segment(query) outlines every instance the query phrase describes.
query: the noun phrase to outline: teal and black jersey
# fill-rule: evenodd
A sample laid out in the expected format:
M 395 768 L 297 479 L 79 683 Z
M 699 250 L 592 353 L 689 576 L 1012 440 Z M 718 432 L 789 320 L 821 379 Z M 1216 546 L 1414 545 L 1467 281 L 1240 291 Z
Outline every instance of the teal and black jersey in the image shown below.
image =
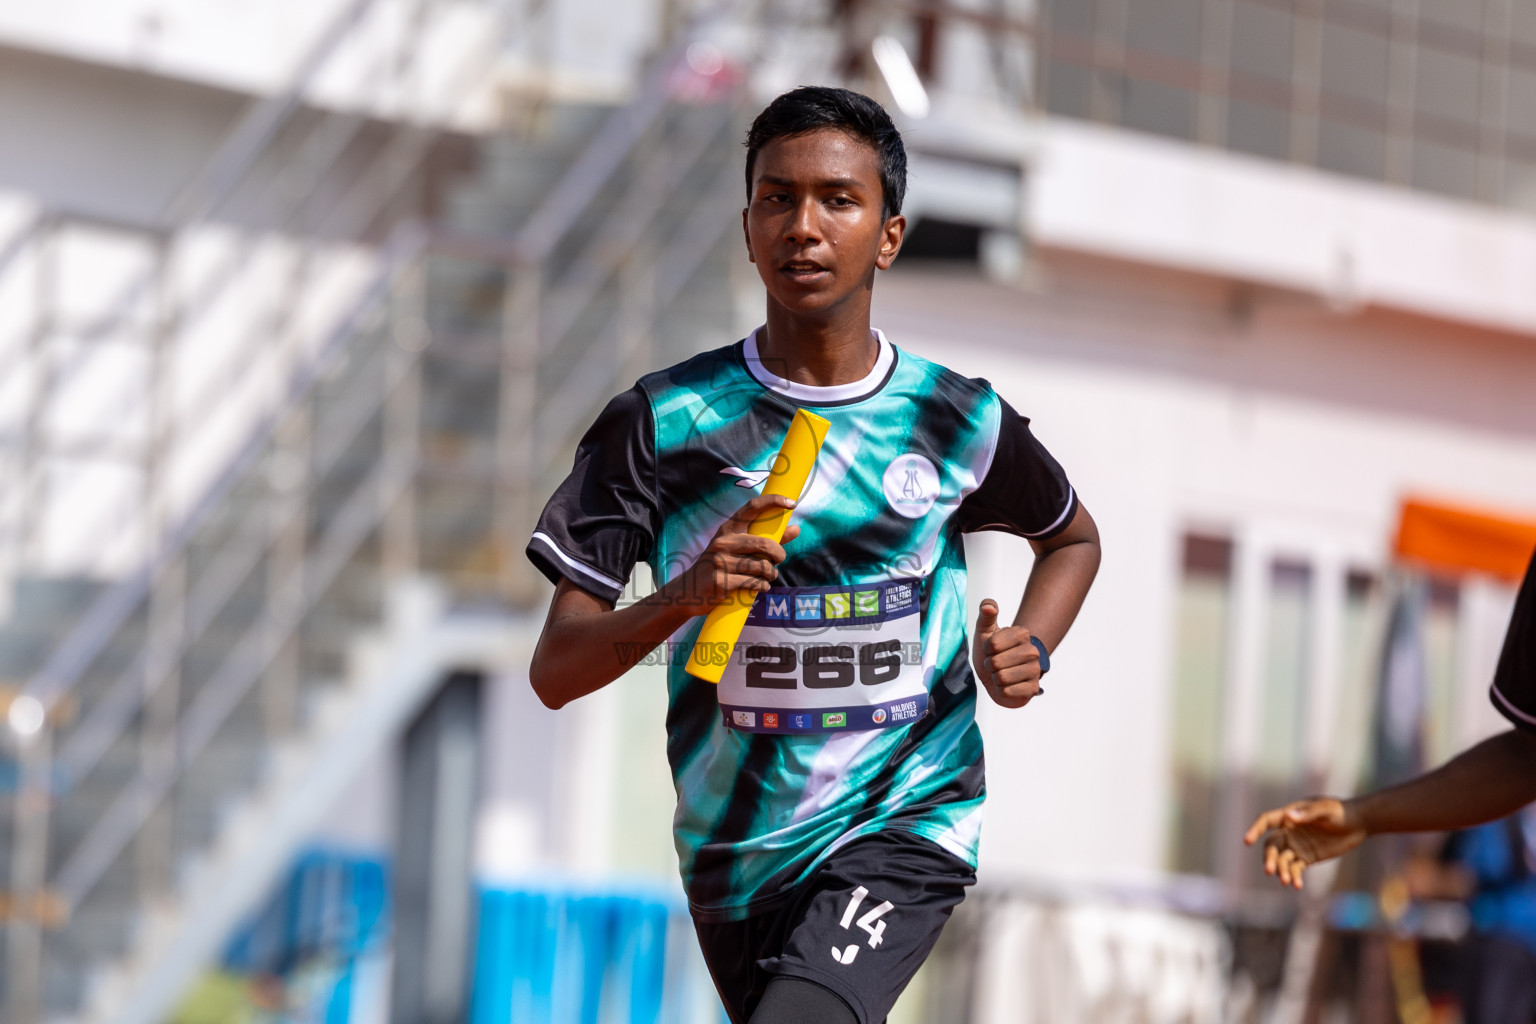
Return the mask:
M 813 475 L 792 515 L 801 528 L 772 590 L 759 596 L 719 686 L 689 676 L 684 665 L 704 619 L 695 617 L 663 650 L 669 665 L 668 752 L 678 798 L 674 830 L 685 886 L 696 917 L 732 921 L 767 909 L 829 852 L 857 836 L 896 828 L 922 836 L 975 866 L 984 788 L 982 742 L 974 720 L 976 690 L 966 644 L 966 568 L 961 533 L 993 529 L 1042 540 L 1067 527 L 1077 499 L 1061 468 L 992 387 L 901 351 L 876 332 L 880 352 L 872 371 L 858 383 L 818 388 L 790 382 L 757 357 L 756 335 L 645 377 L 609 404 L 580 444 L 574 469 L 548 503 L 528 548 L 529 556 L 552 581 L 562 578 L 602 598 L 618 601 L 636 562 L 647 561 L 659 585 L 689 568 L 727 518 L 760 489 L 797 407 L 810 408 L 831 423 Z

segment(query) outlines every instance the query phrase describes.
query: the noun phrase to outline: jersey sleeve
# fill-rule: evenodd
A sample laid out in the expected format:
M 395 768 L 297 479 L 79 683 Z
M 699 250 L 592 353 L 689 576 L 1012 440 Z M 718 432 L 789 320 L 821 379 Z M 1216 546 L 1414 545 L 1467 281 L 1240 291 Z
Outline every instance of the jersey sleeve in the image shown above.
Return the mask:
M 958 514 L 960 530 L 967 533 L 991 530 L 1007 532 L 1036 541 L 1058 535 L 1072 520 L 1078 500 L 1063 468 L 1030 431 L 1028 421 L 999 396 L 1000 420 L 994 455 L 980 486 L 963 499 Z
M 659 514 L 656 493 L 656 462 L 652 411 L 645 395 L 638 386 L 612 399 L 580 441 L 572 470 L 544 507 L 527 548 L 527 556 L 552 583 L 566 578 L 580 588 L 608 601 L 618 600 L 636 563 L 650 556 L 656 539 Z
M 1534 555 L 1517 598 L 1490 693 L 1494 706 L 1519 728 L 1536 733 L 1536 557 Z

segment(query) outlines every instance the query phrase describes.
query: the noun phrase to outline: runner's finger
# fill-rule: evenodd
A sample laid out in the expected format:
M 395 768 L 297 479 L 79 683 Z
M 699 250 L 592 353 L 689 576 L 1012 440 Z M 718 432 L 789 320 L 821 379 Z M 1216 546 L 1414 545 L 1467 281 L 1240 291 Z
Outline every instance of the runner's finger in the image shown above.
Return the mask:
M 1021 645 L 1002 649 L 996 653 L 990 655 L 987 659 L 989 665 L 994 671 L 1024 665 L 1037 665 L 1039 661 L 1039 653 L 1033 644 L 1025 642 Z
M 778 511 L 781 515 L 794 508 L 796 503 L 791 499 L 777 495 L 758 495 L 744 504 L 720 528 L 720 533 L 744 533 L 763 513 Z

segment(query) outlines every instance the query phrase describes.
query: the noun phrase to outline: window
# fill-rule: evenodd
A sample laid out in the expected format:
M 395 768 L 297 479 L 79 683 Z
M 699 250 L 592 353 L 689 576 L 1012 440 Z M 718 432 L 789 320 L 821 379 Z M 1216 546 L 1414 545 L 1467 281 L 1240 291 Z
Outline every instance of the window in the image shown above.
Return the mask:
M 1325 119 L 1319 124 L 1317 164 L 1323 169 L 1357 177 L 1380 179 L 1384 175 L 1386 135 L 1380 131 L 1338 121 Z
M 1458 585 L 1447 581 L 1435 580 L 1430 583 L 1424 625 L 1424 644 L 1426 693 L 1425 768 L 1442 763 L 1458 752 L 1456 701 L 1460 631 L 1460 593 Z
M 1128 78 L 1125 84 L 1125 94 L 1122 106 L 1122 123 L 1128 128 L 1191 141 L 1195 138 L 1197 102 L 1193 92 L 1160 83 Z
M 1481 74 L 1480 62 L 1470 56 L 1423 47 L 1419 54 L 1416 71 L 1416 106 L 1419 113 L 1445 119 L 1456 120 L 1475 127 L 1479 119 L 1479 82 Z
M 1215 835 L 1222 764 L 1222 736 L 1232 595 L 1232 543 L 1224 538 L 1191 535 L 1184 538 L 1181 579 L 1176 605 L 1176 637 L 1172 717 L 1172 744 L 1174 785 L 1169 857 L 1171 869 L 1182 873 L 1215 874 Z
M 1478 197 L 1478 157 L 1476 153 L 1419 138 L 1414 144 L 1412 162 L 1412 182 L 1417 188 L 1458 197 L 1473 198 Z
M 1291 117 L 1287 110 L 1234 100 L 1229 104 L 1226 140 L 1229 147 L 1236 151 L 1279 160 L 1287 159 L 1290 149 Z
M 1271 566 L 1266 613 L 1261 712 L 1255 769 L 1256 795 L 1260 806 L 1274 806 L 1299 795 L 1293 790 L 1301 782 L 1305 767 L 1306 731 L 1310 670 L 1313 585 L 1311 568 L 1304 563 L 1281 560 Z
M 1127 44 L 1130 49 L 1196 63 L 1200 58 L 1201 25 L 1200 12 L 1201 0 L 1132 0 L 1128 9 L 1128 33 Z
M 1238 0 L 1234 5 L 1231 48 L 1231 68 L 1235 73 L 1287 84 L 1292 80 L 1293 61 L 1292 50 L 1295 18 L 1292 12 Z

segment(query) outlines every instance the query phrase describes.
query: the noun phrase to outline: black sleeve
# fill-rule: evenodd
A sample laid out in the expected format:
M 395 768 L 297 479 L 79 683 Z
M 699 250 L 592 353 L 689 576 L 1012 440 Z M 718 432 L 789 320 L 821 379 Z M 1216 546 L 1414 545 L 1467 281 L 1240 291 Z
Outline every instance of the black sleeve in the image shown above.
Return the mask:
M 1518 727 L 1536 733 L 1536 557 L 1534 555 L 1517 598 L 1489 696 L 1497 708 Z
M 1078 501 L 1064 470 L 1029 430 L 1029 421 L 1000 398 L 1001 419 L 995 452 L 986 476 L 977 489 L 963 499 L 958 514 L 960 530 L 967 533 L 989 530 L 1003 531 L 1034 540 L 1047 539 L 1061 532 L 1072 520 Z
M 526 551 L 529 558 L 552 583 L 564 578 L 596 596 L 615 602 L 621 594 L 636 563 L 650 556 L 656 540 L 659 516 L 656 489 L 654 427 L 648 399 L 638 386 L 612 399 L 580 441 L 572 470 L 546 504 Z

